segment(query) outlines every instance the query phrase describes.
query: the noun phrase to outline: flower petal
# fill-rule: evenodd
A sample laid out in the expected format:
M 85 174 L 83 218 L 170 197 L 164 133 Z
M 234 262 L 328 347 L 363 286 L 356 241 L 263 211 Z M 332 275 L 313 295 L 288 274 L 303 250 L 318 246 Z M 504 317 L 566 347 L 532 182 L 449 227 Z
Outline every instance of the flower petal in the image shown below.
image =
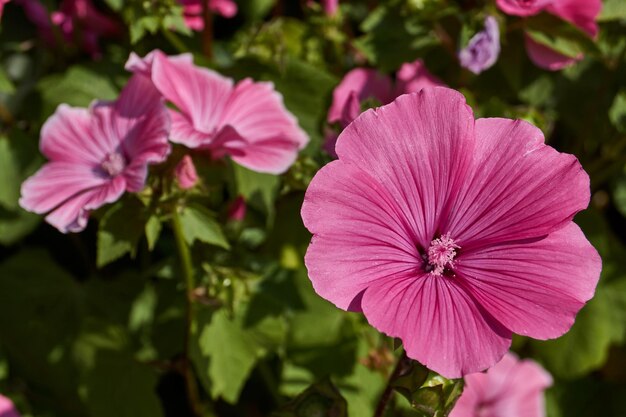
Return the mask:
M 542 237 L 568 224 L 577 212 L 587 207 L 590 195 L 589 178 L 574 156 L 560 153 L 544 144 L 543 134 L 539 129 L 524 121 L 492 118 L 476 120 L 476 146 L 472 170 L 468 174 L 456 199 L 451 206 L 449 217 L 441 225 L 442 232 L 450 234 L 465 252 L 497 242 Z
M 390 194 L 398 203 L 400 210 L 407 214 L 422 249 L 426 250 L 438 229 L 438 223 L 445 214 L 450 196 L 455 195 L 465 175 L 473 153 L 474 143 L 474 118 L 461 93 L 442 87 L 424 89 L 417 93 L 401 96 L 392 103 L 377 109 L 366 111 L 343 131 L 337 140 L 336 151 L 342 161 L 349 162 L 372 175 Z
M 546 238 L 535 241 L 524 241 L 508 244 L 497 245 L 461 255 L 455 265 L 458 280 L 492 315 L 513 332 L 539 339 L 555 338 L 568 331 L 574 321 L 576 314 L 593 295 L 601 270 L 601 259 L 596 251 L 587 240 L 578 226 L 571 222 L 567 226 L 550 234 Z
M 232 90 L 232 80 L 208 69 L 195 66 L 189 61 L 181 59 L 171 59 L 160 52 L 154 56 L 152 68 L 152 80 L 157 88 L 166 99 L 171 102 L 192 121 L 195 129 L 207 134 L 214 133 Z
M 107 154 L 115 150 L 120 142 L 115 138 L 101 135 L 94 129 L 93 116 L 89 109 L 75 108 L 61 104 L 43 126 L 41 132 L 40 150 L 50 160 L 96 165 L 100 164 Z
M 535 65 L 546 70 L 553 71 L 557 71 L 572 65 L 579 61 L 584 57 L 581 53 L 577 58 L 573 58 L 563 55 L 552 49 L 544 45 L 537 43 L 528 36 L 525 36 L 525 43 L 527 52 L 530 59 Z
M 366 318 L 370 324 L 387 335 L 402 339 L 407 355 L 423 364 L 430 369 L 448 378 L 457 378 L 467 374 L 484 370 L 500 360 L 511 344 L 511 333 L 486 312 L 469 294 L 450 278 L 428 274 L 420 276 L 408 275 L 372 282 L 363 294 L 361 305 Z
M 532 0 L 528 1 L 510 0 L 496 0 L 497 7 L 505 13 L 510 15 L 523 16 L 529 16 L 538 14 L 546 8 L 554 0 Z
M 418 269 L 422 263 L 403 214 L 387 191 L 365 172 L 341 161 L 333 161 L 318 172 L 307 189 L 301 213 L 305 225 L 314 235 L 305 257 L 310 278 L 317 293 L 344 310 L 348 309 L 358 295 L 374 281 L 392 278 L 397 274 L 406 274 Z
M 197 148 L 206 147 L 210 145 L 213 139 L 213 136 L 196 130 L 191 121 L 187 116 L 171 109 L 169 111 L 171 122 L 171 128 L 170 139 L 172 142 L 182 144 L 190 148 Z
M 397 84 L 396 91 L 397 96 L 403 94 L 417 92 L 426 87 L 446 86 L 441 80 L 430 73 L 426 67 L 423 61 L 419 59 L 410 63 L 405 63 L 401 66 L 396 75 Z
M 598 27 L 596 20 L 602 9 L 602 4 L 601 0 L 561 0 L 553 2 L 547 6 L 546 11 L 555 15 L 569 22 L 583 30 L 591 37 L 595 37 L 598 32 Z
M 328 114 L 328 122 L 333 123 L 341 120 L 344 113 L 344 109 L 352 92 L 356 93 L 359 101 L 363 101 L 369 98 L 375 98 L 382 104 L 386 104 L 393 100 L 393 90 L 391 80 L 388 76 L 384 75 L 373 69 L 365 68 L 356 68 L 347 73 L 333 92 L 333 101 Z
M 103 175 L 99 175 L 95 168 L 80 164 L 64 162 L 51 162 L 46 164 L 35 174 L 22 184 L 20 204 L 23 208 L 34 213 L 43 214 L 55 208 L 74 196 L 86 190 L 106 184 L 109 180 Z
M 47 216 L 46 221 L 63 233 L 72 232 L 81 232 L 86 226 L 90 211 L 98 208 L 108 203 L 111 203 L 119 199 L 125 190 L 125 181 L 123 177 L 118 176 L 106 184 L 87 190 L 80 194 L 74 196 L 66 201 Z

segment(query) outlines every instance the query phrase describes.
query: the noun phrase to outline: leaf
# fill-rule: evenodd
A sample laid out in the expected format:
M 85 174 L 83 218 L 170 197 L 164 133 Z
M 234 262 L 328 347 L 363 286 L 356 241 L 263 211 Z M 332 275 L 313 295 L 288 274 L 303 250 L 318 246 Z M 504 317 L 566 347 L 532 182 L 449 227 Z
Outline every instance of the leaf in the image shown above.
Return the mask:
M 0 135 L 0 166 L 2 170 L 2 175 L 0 175 L 0 206 L 10 210 L 15 210 L 19 208 L 18 202 L 20 195 L 20 190 L 22 182 L 38 167 L 41 161 L 35 140 L 17 129 L 11 131 L 8 136 Z
M 51 115 L 59 104 L 64 103 L 73 106 L 87 107 L 94 99 L 105 100 L 112 100 L 116 98 L 118 94 L 118 90 L 112 82 L 101 74 L 85 67 L 75 66 L 68 69 L 63 75 L 56 74 L 48 76 L 40 80 L 38 87 L 41 92 L 44 104 L 44 115 Z
M 148 245 L 149 250 L 151 251 L 153 250 L 160 235 L 162 229 L 162 225 L 160 219 L 155 215 L 151 215 L 148 219 L 145 225 L 145 233 Z
M 279 183 L 279 178 L 275 175 L 259 173 L 233 163 L 233 168 L 236 191 L 236 195 L 242 196 L 247 204 L 265 213 L 271 218 L 275 210 L 274 203 L 278 189 Z
M 528 18 L 525 33 L 534 41 L 570 58 L 578 58 L 582 53 L 596 52 L 597 48 L 592 39 L 584 32 L 575 26 L 567 22 L 549 14 L 544 13 L 539 15 Z
M 12 245 L 33 231 L 38 226 L 42 219 L 37 215 L 19 209 L 13 212 L 5 210 L 0 207 L 0 244 L 5 245 Z
M 126 353 L 102 350 L 96 356 L 95 366 L 89 373 L 86 379 L 87 405 L 92 417 L 160 417 L 164 415 L 158 398 L 156 394 L 157 374 L 154 370 L 147 366 L 139 363 Z
M 97 266 L 100 268 L 128 253 L 134 256 L 137 245 L 144 231 L 144 226 L 146 222 L 146 217 L 144 208 L 140 201 L 133 197 L 122 200 L 108 209 L 99 224 L 97 240 Z
M 7 72 L 3 69 L 5 68 L 0 67 L 0 93 L 4 93 L 11 94 L 15 92 L 15 87 L 13 83 L 9 78 Z
M 622 0 L 604 0 L 603 3 L 601 12 L 597 19 L 600 22 L 615 20 L 626 20 L 626 3 Z
M 208 209 L 196 204 L 190 204 L 183 208 L 180 214 L 180 219 L 185 239 L 190 246 L 197 240 L 209 244 L 221 247 L 228 250 L 230 246 L 224 234 L 221 227 L 214 218 L 212 213 Z
M 621 133 L 626 133 L 626 91 L 620 91 L 616 95 L 614 100 L 609 110 L 609 118 L 614 127 Z
M 338 417 L 348 417 L 347 403 L 339 391 L 332 383 L 329 379 L 324 379 L 308 388 L 289 403 L 284 406 L 277 412 L 272 415 L 275 417 L 315 417 L 319 416 Z

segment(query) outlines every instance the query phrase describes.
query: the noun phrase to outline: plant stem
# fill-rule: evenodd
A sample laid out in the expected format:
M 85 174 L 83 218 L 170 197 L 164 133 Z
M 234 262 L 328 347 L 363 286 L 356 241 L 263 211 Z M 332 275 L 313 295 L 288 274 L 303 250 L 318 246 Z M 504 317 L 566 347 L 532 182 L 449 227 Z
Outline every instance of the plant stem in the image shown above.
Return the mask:
M 194 297 L 193 292 L 195 288 L 194 273 L 190 250 L 185 240 L 179 213 L 178 212 L 178 206 L 175 206 L 172 212 L 171 222 L 179 257 L 181 268 L 185 283 L 186 303 L 186 316 L 184 346 L 184 356 L 182 366 L 182 372 L 185 379 L 189 404 L 194 416 L 200 417 L 203 415 L 196 382 L 190 359 L 190 350 L 192 335 L 192 328 L 194 320 Z
M 184 53 L 189 52 L 189 50 L 185 44 L 180 38 L 179 36 L 178 36 L 170 30 L 166 28 L 165 27 L 162 31 L 162 32 L 165 37 L 176 49 L 179 53 Z
M 383 417 L 386 408 L 388 403 L 392 396 L 393 392 L 393 381 L 399 376 L 401 372 L 404 368 L 407 360 L 406 353 L 403 351 L 402 355 L 400 356 L 394 369 L 388 380 L 387 385 L 380 398 L 373 417 Z
M 210 59 L 212 59 L 213 55 L 213 16 L 211 11 L 209 8 L 209 2 L 205 0 L 203 3 L 203 12 L 204 28 L 202 34 L 202 47 L 204 55 Z

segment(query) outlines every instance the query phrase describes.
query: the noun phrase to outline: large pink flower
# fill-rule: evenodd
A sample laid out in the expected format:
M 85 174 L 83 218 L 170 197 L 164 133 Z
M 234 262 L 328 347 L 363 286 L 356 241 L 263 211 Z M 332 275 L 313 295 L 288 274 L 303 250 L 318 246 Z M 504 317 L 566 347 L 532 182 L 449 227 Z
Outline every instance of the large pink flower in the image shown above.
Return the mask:
M 21 417 L 21 416 L 12 401 L 8 398 L 0 394 L 0 417 Z
M 540 339 L 556 338 L 572 326 L 576 313 L 592 297 L 601 269 L 601 259 L 571 218 L 588 206 L 589 178 L 573 155 L 561 154 L 545 144 L 541 131 L 524 121 L 494 118 L 475 120 L 461 93 L 445 88 L 426 88 L 415 94 L 401 96 L 387 106 L 365 112 L 342 132 L 335 147 L 339 158 L 321 169 L 314 177 L 306 193 L 302 211 L 303 224 L 314 234 L 305 259 L 311 281 L 317 293 L 343 310 L 362 311 L 369 322 L 383 333 L 402 339 L 408 356 L 449 378 L 483 370 L 497 362 L 510 347 L 512 332 Z
M 187 27 L 196 31 L 201 31 L 204 29 L 203 8 L 203 0 L 178 0 L 183 6 L 184 20 Z M 237 12 L 237 4 L 232 0 L 205 0 L 210 11 L 227 18 L 230 18 L 235 16 Z
M 544 369 L 532 360 L 520 360 L 513 353 L 507 353 L 502 360 L 491 368 L 485 373 L 470 374 L 465 377 L 465 388 L 449 417 L 544 417 L 546 413 L 544 401 L 544 391 L 552 385 L 552 378 Z
M 23 183 L 20 204 L 24 209 L 40 214 L 49 213 L 45 219 L 62 232 L 77 232 L 85 228 L 90 211 L 117 200 L 125 191 L 138 192 L 144 188 L 148 164 L 162 162 L 169 153 L 170 147 L 167 138 L 170 126 L 168 114 L 159 93 L 145 77 L 133 76 L 115 102 L 96 102 L 88 109 L 61 105 L 42 127 L 40 147 L 41 151 L 49 160 L 40 170 Z
M 602 8 L 601 0 L 497 0 L 497 5 L 504 13 L 525 17 L 534 15 L 544 12 L 550 13 L 574 25 L 592 37 L 597 37 L 598 27 L 596 20 Z M 544 45 L 537 43 L 527 35 L 525 39 L 527 52 L 531 60 L 539 67 L 553 71 L 562 69 L 582 59 L 582 55 L 572 58 L 561 54 Z
M 308 138 L 293 115 L 285 108 L 282 98 L 270 82 L 255 82 L 247 78 L 234 85 L 232 80 L 208 69 L 194 66 L 191 55 L 167 56 L 157 49 L 142 59 L 132 53 L 125 68 L 148 76 L 165 98 L 176 106 L 179 111 L 171 110 L 172 124 L 171 140 L 189 147 L 209 150 L 215 158 L 229 155 L 237 163 L 255 171 L 278 174 L 284 172 L 295 160 L 299 151 L 307 144 Z

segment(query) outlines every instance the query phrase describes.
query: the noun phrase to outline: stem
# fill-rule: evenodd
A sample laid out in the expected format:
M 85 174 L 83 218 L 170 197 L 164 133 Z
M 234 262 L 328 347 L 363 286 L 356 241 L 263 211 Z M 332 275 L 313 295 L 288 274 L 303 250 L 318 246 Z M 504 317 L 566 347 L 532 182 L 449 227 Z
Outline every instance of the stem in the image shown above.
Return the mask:
M 204 27 L 202 35 L 202 46 L 204 55 L 209 58 L 213 58 L 213 16 L 211 11 L 209 8 L 209 2 L 205 0 L 203 2 L 203 11 Z
M 195 288 L 194 273 L 190 250 L 185 240 L 181 222 L 177 206 L 172 212 L 171 222 L 180 260 L 181 268 L 185 282 L 186 302 L 186 329 L 184 341 L 184 359 L 182 365 L 182 372 L 185 379 L 189 403 L 194 416 L 198 417 L 202 416 L 202 407 L 200 401 L 196 382 L 191 365 L 190 356 L 190 348 L 192 336 L 192 328 L 194 320 L 194 296 L 193 292 Z
M 181 53 L 185 53 L 189 51 L 187 47 L 183 41 L 181 40 L 179 36 L 178 36 L 170 30 L 166 28 L 162 28 L 162 32 L 166 39 L 175 47 L 177 51 Z
M 393 392 L 393 381 L 399 376 L 401 372 L 404 368 L 407 360 L 406 353 L 403 351 L 402 355 L 400 356 L 394 369 L 388 380 L 387 385 L 380 398 L 375 412 L 373 417 L 383 417 L 386 408 L 388 403 L 392 396 Z

